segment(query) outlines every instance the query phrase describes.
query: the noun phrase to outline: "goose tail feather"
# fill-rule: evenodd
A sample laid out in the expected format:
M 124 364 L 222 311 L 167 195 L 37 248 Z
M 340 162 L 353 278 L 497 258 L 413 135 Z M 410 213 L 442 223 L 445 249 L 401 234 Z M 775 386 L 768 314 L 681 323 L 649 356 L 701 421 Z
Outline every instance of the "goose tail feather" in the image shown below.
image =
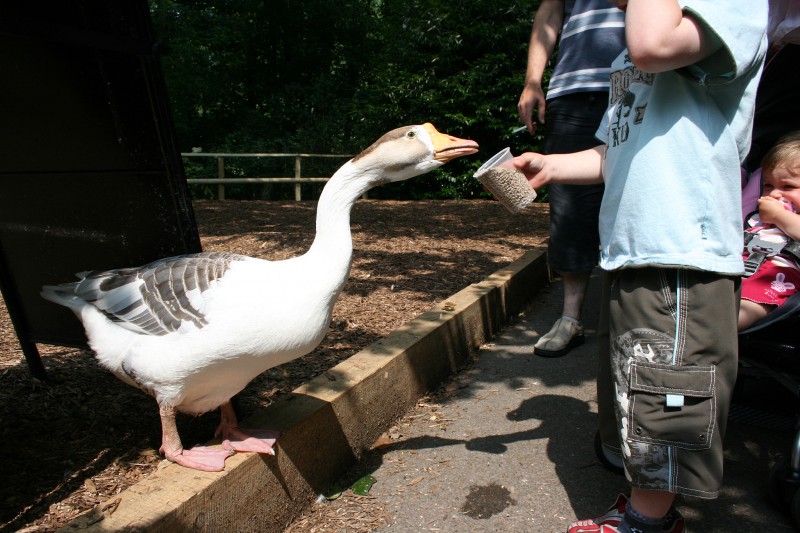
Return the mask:
M 69 308 L 75 310 L 83 306 L 86 302 L 76 295 L 77 283 L 66 283 L 57 285 L 47 285 L 43 286 L 40 295 L 45 299 L 52 302 Z

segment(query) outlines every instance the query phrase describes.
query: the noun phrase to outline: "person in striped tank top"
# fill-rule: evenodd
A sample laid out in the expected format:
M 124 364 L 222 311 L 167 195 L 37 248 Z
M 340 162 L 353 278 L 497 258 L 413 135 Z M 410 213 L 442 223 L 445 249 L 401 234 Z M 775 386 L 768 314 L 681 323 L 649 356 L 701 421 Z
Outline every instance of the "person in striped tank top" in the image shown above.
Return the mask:
M 624 13 L 607 0 L 543 0 L 536 13 L 531 34 L 525 83 L 518 105 L 519 117 L 533 135 L 536 131 L 534 113 L 539 123 L 545 125 L 544 153 L 566 153 L 587 149 L 597 144 L 595 133 L 607 105 L 611 61 L 624 49 Z M 540 337 L 533 350 L 538 356 L 561 357 L 584 340 L 581 312 L 591 272 L 598 262 L 599 239 L 598 232 L 598 215 L 604 185 L 571 185 L 551 184 L 547 186 L 550 205 L 550 239 L 548 247 L 548 267 L 563 277 L 564 295 L 562 315 L 547 334 Z M 557 59 L 545 93 L 542 79 L 557 43 L 558 48 Z

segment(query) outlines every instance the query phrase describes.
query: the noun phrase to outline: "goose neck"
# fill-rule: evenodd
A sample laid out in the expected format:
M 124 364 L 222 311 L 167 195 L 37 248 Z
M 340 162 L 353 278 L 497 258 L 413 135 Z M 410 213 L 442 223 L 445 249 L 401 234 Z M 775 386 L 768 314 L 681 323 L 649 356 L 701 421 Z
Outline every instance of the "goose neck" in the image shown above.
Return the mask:
M 346 252 L 349 257 L 352 253 L 352 242 L 350 226 L 350 215 L 352 208 L 356 201 L 371 185 L 376 178 L 374 171 L 360 171 L 349 161 L 334 174 L 324 187 L 317 205 L 316 234 L 311 250 L 324 249 L 327 258 Z

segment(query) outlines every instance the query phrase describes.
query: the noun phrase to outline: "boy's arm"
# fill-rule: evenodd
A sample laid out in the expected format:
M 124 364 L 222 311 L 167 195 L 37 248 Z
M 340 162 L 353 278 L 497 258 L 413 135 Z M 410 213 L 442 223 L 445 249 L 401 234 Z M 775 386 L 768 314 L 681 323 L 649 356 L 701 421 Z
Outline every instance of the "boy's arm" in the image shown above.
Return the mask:
M 594 184 L 603 182 L 602 171 L 602 162 L 605 145 L 601 145 L 594 148 L 575 153 L 546 155 L 530 152 L 519 155 L 512 160 L 513 165 L 525 175 L 532 187 L 536 189 L 550 183 L 567 184 Z
M 699 62 L 719 50 L 722 44 L 716 35 L 702 26 L 689 15 L 684 14 L 677 0 L 628 0 L 627 5 L 625 26 L 627 47 L 631 59 L 637 67 L 646 72 L 655 73 L 673 70 Z

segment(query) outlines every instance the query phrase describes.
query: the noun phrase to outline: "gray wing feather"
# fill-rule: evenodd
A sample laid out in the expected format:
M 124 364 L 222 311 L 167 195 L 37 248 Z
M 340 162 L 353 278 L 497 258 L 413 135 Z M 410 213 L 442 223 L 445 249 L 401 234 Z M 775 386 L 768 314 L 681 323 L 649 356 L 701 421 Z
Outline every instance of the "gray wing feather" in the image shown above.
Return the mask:
M 178 330 L 182 324 L 189 322 L 201 329 L 206 323 L 204 312 L 205 302 L 204 293 L 214 286 L 227 272 L 232 262 L 245 259 L 247 257 L 234 254 L 213 252 L 179 256 L 153 262 L 138 268 L 83 273 L 84 279 L 74 284 L 74 294 L 94 306 L 121 326 L 136 332 L 154 335 L 163 335 Z

